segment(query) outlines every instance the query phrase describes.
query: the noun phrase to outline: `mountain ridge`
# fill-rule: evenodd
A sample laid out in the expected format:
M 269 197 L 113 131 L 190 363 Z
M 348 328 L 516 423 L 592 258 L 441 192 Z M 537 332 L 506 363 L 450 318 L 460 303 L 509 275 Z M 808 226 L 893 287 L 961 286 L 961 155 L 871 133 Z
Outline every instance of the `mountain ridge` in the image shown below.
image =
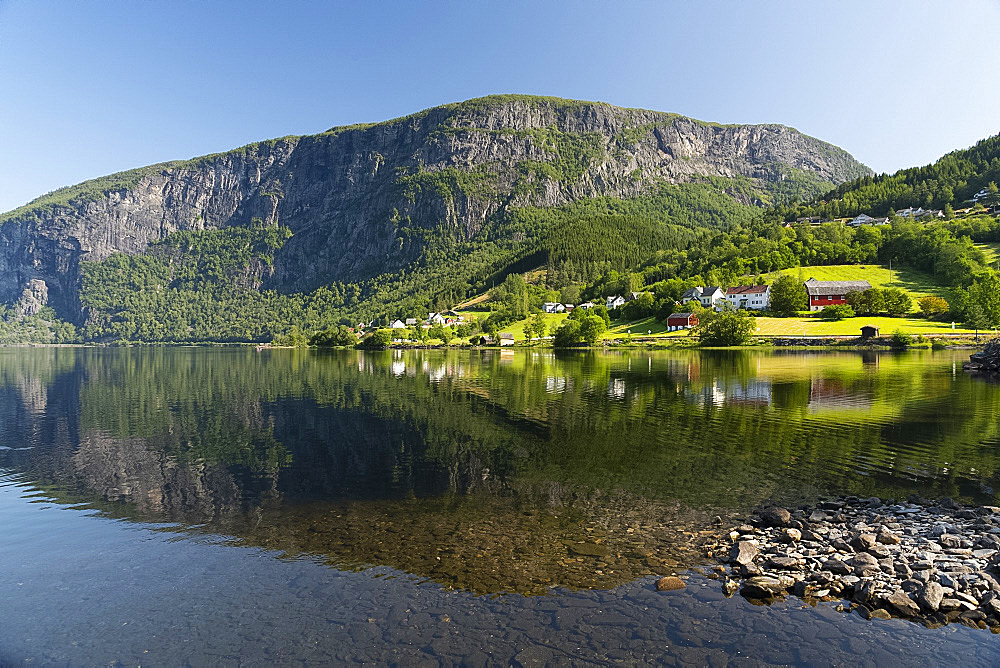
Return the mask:
M 315 135 L 292 135 L 250 144 L 225 152 L 142 167 L 61 188 L 0 216 L 0 303 L 50 305 L 63 317 L 82 324 L 89 316 L 79 298 L 81 267 L 123 253 L 137 257 L 173 233 L 261 225 L 289 227 L 291 234 L 262 273 L 261 287 L 286 292 L 308 291 L 336 282 L 357 282 L 427 264 L 428 253 L 461 252 L 462 246 L 504 236 L 512 212 L 527 207 L 549 209 L 605 196 L 626 201 L 654 195 L 672 187 L 702 186 L 743 206 L 767 206 L 787 198 L 817 195 L 836 184 L 871 172 L 841 149 L 778 124 L 714 125 L 675 114 L 532 96 L 489 96 L 435 107 L 389 121 L 336 127 Z M 519 230 L 512 234 L 529 238 L 537 231 Z

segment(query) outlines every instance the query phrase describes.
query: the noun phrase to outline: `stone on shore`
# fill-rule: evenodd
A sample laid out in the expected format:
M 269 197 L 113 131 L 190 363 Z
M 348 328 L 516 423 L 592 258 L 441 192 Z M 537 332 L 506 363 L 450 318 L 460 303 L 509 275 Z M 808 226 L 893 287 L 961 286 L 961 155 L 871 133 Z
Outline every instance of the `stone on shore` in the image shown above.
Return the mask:
M 916 602 L 914 602 L 904 590 L 900 588 L 895 590 L 891 595 L 886 598 L 886 602 L 898 612 L 902 615 L 910 617 L 916 616 L 920 613 L 920 609 Z
M 791 527 L 784 529 L 781 536 L 784 541 L 788 543 L 794 543 L 799 542 L 802 538 L 802 532 L 798 529 Z
M 944 589 L 939 583 L 931 581 L 924 585 L 917 593 L 917 599 L 922 607 L 932 612 L 937 612 L 944 595 Z
M 729 558 L 730 562 L 741 565 L 746 565 L 752 563 L 755 557 L 760 553 L 757 544 L 753 541 L 743 540 L 734 544 L 730 551 Z
M 791 521 L 791 515 L 788 510 L 778 507 L 769 507 L 759 512 L 759 516 L 761 520 L 766 526 L 773 527 L 787 527 Z

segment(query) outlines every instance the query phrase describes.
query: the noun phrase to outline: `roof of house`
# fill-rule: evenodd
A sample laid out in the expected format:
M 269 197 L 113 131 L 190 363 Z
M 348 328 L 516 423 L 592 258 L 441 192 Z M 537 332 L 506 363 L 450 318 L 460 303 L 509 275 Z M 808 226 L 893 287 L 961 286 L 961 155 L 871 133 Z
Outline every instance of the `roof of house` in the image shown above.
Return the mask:
M 686 320 L 693 316 L 694 314 L 690 312 L 683 312 L 679 313 L 675 313 L 668 316 L 668 320 L 674 318 L 682 318 Z
M 722 291 L 721 287 L 717 286 L 710 286 L 706 287 L 702 286 L 696 286 L 685 291 L 682 297 L 684 298 L 691 297 L 700 297 L 706 295 L 713 295 L 718 291 Z
M 807 292 L 810 296 L 845 295 L 850 292 L 857 291 L 862 291 L 872 288 L 871 284 L 867 280 L 855 281 L 819 281 L 811 277 L 809 280 L 805 281 L 805 285 Z
M 730 287 L 726 292 L 727 295 L 735 295 L 752 293 L 755 294 L 761 294 L 767 292 L 768 286 L 766 285 L 754 285 L 750 286 L 742 286 Z
M 499 334 L 499 338 L 504 339 L 514 339 L 514 334 L 512 333 L 506 332 L 502 332 Z

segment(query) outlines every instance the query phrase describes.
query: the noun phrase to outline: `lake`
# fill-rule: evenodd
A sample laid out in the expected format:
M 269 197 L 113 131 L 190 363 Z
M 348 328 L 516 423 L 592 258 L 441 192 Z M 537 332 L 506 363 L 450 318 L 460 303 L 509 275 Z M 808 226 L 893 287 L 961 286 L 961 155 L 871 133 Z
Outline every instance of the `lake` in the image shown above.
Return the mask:
M 797 504 L 835 493 L 892 498 L 949 496 L 966 503 L 996 504 L 1000 481 L 1000 386 L 961 372 L 969 351 L 862 352 L 766 351 L 333 351 L 221 348 L 7 348 L 0 358 L 0 664 L 244 665 L 365 662 L 432 665 L 661 663 L 669 665 L 914 665 L 1000 663 L 1000 643 L 993 634 L 955 624 L 933 630 L 902 620 L 871 621 L 792 598 L 766 607 L 724 595 L 719 581 L 710 579 L 699 540 L 762 503 Z M 657 593 L 657 575 L 687 572 L 687 589 Z

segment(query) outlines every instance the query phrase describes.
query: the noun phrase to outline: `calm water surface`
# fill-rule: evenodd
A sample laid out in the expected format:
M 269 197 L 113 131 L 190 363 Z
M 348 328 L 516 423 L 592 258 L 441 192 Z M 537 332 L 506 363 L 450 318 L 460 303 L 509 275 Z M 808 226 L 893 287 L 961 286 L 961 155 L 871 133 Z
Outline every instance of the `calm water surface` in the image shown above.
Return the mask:
M 411 664 L 596 664 L 650 662 L 709 665 L 997 665 L 1000 643 L 992 634 L 955 625 L 933 631 L 899 620 L 872 622 L 793 599 L 767 607 L 724 596 L 718 582 L 700 575 L 705 564 L 697 545 L 717 516 L 736 516 L 763 502 L 795 503 L 826 494 L 951 496 L 972 503 L 1000 504 L 1000 386 L 962 374 L 966 353 L 626 352 L 605 353 L 388 351 L 383 353 L 174 349 L 0 349 L 0 664 L 245 665 L 364 662 Z M 656 593 L 655 575 L 693 569 L 686 591 Z

